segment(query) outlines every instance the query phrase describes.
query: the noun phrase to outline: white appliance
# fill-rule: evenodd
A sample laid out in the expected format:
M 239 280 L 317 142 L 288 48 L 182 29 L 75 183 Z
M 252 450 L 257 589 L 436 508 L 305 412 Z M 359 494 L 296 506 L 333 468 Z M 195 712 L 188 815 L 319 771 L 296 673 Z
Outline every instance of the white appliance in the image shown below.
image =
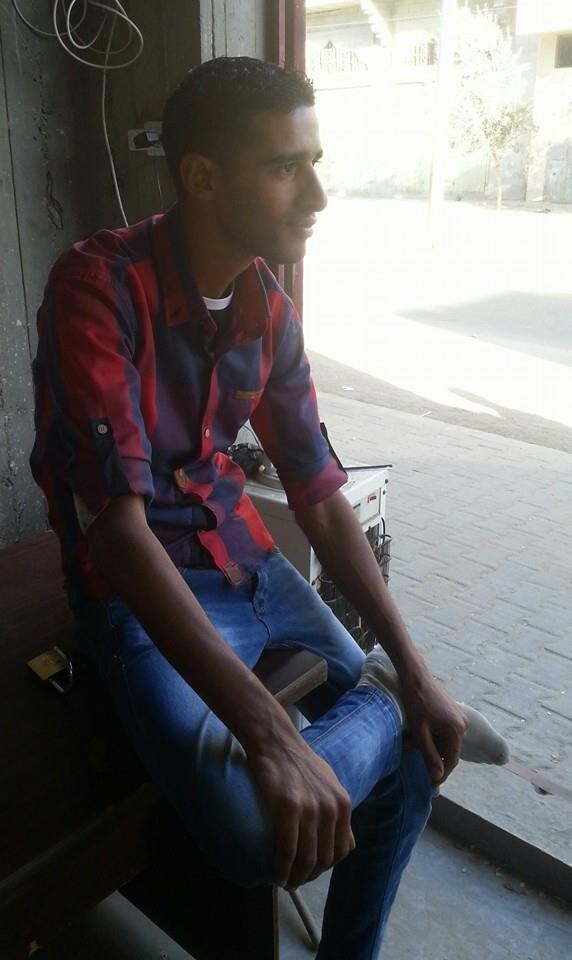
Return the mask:
M 261 515 L 263 521 L 283 553 L 298 570 L 315 588 L 319 589 L 321 577 L 321 566 L 307 539 L 295 521 L 293 512 L 288 508 L 285 492 L 276 477 L 269 473 L 260 473 L 260 479 L 247 481 L 245 491 Z M 348 471 L 348 480 L 341 490 L 353 508 L 374 549 L 378 540 L 383 537 L 385 526 L 385 508 L 388 473 L 388 467 L 365 467 Z

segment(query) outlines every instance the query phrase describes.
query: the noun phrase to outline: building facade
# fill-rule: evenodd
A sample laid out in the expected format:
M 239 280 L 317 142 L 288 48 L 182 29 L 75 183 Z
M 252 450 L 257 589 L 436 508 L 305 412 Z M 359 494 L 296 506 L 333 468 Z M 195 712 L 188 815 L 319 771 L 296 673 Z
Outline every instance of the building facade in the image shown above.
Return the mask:
M 315 82 L 327 159 L 324 169 L 326 184 L 333 190 L 376 195 L 425 194 L 429 188 L 436 103 L 442 0 L 329 0 L 307 0 L 307 70 Z M 470 0 L 470 8 L 488 6 L 510 38 L 524 68 L 524 98 L 533 106 L 537 135 L 503 157 L 503 187 L 506 200 L 549 200 L 553 202 L 572 202 L 570 165 L 572 129 L 572 4 L 565 0 L 492 0 L 488 3 Z M 496 186 L 486 158 L 451 150 L 448 160 L 447 188 L 450 195 L 459 197 L 492 197 Z

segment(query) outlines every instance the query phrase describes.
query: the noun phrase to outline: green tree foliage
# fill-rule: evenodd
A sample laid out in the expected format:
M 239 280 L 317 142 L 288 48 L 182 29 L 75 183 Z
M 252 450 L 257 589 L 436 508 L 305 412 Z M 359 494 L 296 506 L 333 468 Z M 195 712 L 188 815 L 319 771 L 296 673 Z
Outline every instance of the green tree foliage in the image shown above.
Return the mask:
M 451 143 L 469 153 L 486 153 L 490 157 L 495 173 L 498 207 L 502 205 L 501 161 L 508 151 L 518 149 L 535 129 L 531 106 L 525 99 L 525 73 L 527 66 L 520 63 L 518 54 L 513 51 L 511 38 L 499 25 L 492 11 L 485 9 L 471 10 L 466 6 L 458 10 L 456 51 L 453 75 L 455 79 L 451 123 Z

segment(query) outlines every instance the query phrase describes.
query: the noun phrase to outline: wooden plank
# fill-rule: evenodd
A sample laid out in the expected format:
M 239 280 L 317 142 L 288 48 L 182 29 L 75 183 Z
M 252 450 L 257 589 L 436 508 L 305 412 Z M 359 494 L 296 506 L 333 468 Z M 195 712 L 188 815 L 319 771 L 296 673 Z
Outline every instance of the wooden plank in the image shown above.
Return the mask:
M 285 62 L 289 69 L 304 70 L 305 64 L 306 20 L 305 0 L 286 0 L 287 14 L 287 45 Z
M 0 579 L 3 595 L 0 629 L 0 727 L 4 732 L 0 742 L 0 811 L 0 880 L 11 874 L 22 865 L 78 829 L 102 807 L 132 787 L 138 773 L 132 765 L 133 776 L 120 783 L 116 772 L 100 761 L 101 750 L 94 752 L 100 733 L 89 701 L 84 705 L 85 689 L 80 694 L 80 702 L 71 702 L 60 696 L 48 685 L 43 687 L 26 665 L 28 660 L 54 645 L 67 646 L 71 634 L 70 617 L 63 592 L 58 543 L 53 533 L 0 552 Z M 103 701 L 103 696 L 95 694 L 92 699 L 96 704 Z
M 123 894 L 182 947 L 201 960 L 220 960 L 225 957 L 234 960 L 278 960 L 275 903 L 275 890 L 271 886 L 246 889 L 227 881 L 207 863 L 175 814 L 164 806 L 160 811 L 161 821 L 157 823 L 156 832 L 161 840 L 146 870 L 121 890 Z
M 185 0 L 175 0 L 167 5 L 155 3 L 141 8 L 139 24 L 145 35 L 152 38 L 152 43 L 147 45 L 152 57 L 152 63 L 143 58 L 134 65 L 132 77 L 133 95 L 137 125 L 143 125 L 146 121 L 161 120 L 165 103 L 172 92 L 179 84 L 191 67 L 200 63 L 200 47 L 198 7 L 194 4 L 190 6 Z M 161 157 L 154 158 L 143 155 L 137 169 L 140 199 L 143 204 L 140 211 L 141 216 L 167 209 L 177 198 L 165 158 Z M 149 69 L 154 70 L 155 83 L 148 84 Z
M 114 120 L 114 133 L 118 148 L 118 157 L 132 190 L 130 197 L 129 220 L 133 222 L 162 211 L 162 204 L 155 173 L 159 161 L 143 153 L 128 152 L 125 131 L 130 128 L 143 128 L 146 122 L 161 120 L 164 104 L 170 91 L 167 87 L 166 63 L 168 45 L 175 49 L 185 46 L 185 35 L 175 17 L 171 22 L 170 44 L 163 42 L 163 30 L 164 8 L 168 6 L 178 14 L 182 13 L 180 1 L 162 5 L 155 0 L 151 3 L 139 4 L 133 13 L 145 39 L 145 46 L 141 57 L 129 68 L 124 71 L 119 71 L 113 82 L 121 85 L 121 102 L 129 111 L 122 121 L 117 111 Z
M 269 650 L 264 652 L 254 671 L 260 680 L 275 697 L 282 706 L 287 707 L 294 705 L 307 694 L 327 680 L 327 665 L 325 660 L 307 650 L 291 651 L 277 651 Z
M 92 906 L 135 877 L 148 864 L 152 843 L 151 823 L 153 811 L 159 802 L 157 790 L 151 783 L 145 783 L 132 795 L 109 807 L 93 818 L 0 883 L 0 945 L 36 939 L 53 932 L 61 925 Z
M 204 13 L 204 5 L 181 0 L 163 4 L 158 0 L 134 7 L 131 13 L 143 34 L 145 43 L 142 55 L 135 63 L 123 70 L 108 73 L 108 131 L 120 189 L 129 223 L 161 211 L 161 203 L 155 172 L 160 176 L 166 207 L 175 200 L 165 160 L 128 150 L 128 130 L 143 127 L 146 122 L 161 120 L 166 99 L 191 67 L 200 61 L 199 16 Z M 120 224 L 120 216 L 103 139 L 99 116 L 102 76 L 94 71 L 87 76 L 89 111 L 79 119 L 83 133 L 90 146 L 86 158 L 86 175 L 95 186 L 94 192 L 97 199 L 92 228 L 111 227 Z
M 252 55 L 265 60 L 270 60 L 272 57 L 268 39 L 270 26 L 269 26 L 272 15 L 271 4 L 266 0 L 256 0 L 255 7 L 254 49 Z
M 65 647 L 70 634 L 70 615 L 63 595 L 58 542 L 52 533 L 0 552 L 0 580 L 6 593 L 0 630 L 0 728 L 10 733 L 2 738 L 0 793 L 0 929 L 6 933 L 0 947 L 45 934 L 144 870 L 128 889 L 130 898 L 186 949 L 207 960 L 231 955 L 238 960 L 264 960 L 279 956 L 272 887 L 246 891 L 224 881 L 203 860 L 174 813 L 166 808 L 159 821 L 155 790 L 149 786 L 137 792 L 146 775 L 134 760 L 131 746 L 121 747 L 122 733 L 100 685 L 83 676 L 65 699 L 37 682 L 26 666 L 27 660 L 55 644 Z M 306 651 L 295 652 L 265 652 L 256 671 L 284 707 L 295 702 L 326 679 L 326 662 Z M 102 716 L 108 726 L 108 735 L 101 734 Z M 241 929 L 240 944 L 231 940 Z

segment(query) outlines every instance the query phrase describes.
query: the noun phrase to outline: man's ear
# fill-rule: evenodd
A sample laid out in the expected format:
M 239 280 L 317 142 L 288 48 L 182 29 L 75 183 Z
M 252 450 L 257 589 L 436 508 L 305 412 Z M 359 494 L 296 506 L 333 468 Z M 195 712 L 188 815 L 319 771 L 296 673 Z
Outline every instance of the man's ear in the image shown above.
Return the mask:
M 185 192 L 192 196 L 196 196 L 205 192 L 211 192 L 213 188 L 213 169 L 214 165 L 210 159 L 200 154 L 195 153 L 191 153 L 184 156 L 181 161 L 179 169 L 181 183 Z

